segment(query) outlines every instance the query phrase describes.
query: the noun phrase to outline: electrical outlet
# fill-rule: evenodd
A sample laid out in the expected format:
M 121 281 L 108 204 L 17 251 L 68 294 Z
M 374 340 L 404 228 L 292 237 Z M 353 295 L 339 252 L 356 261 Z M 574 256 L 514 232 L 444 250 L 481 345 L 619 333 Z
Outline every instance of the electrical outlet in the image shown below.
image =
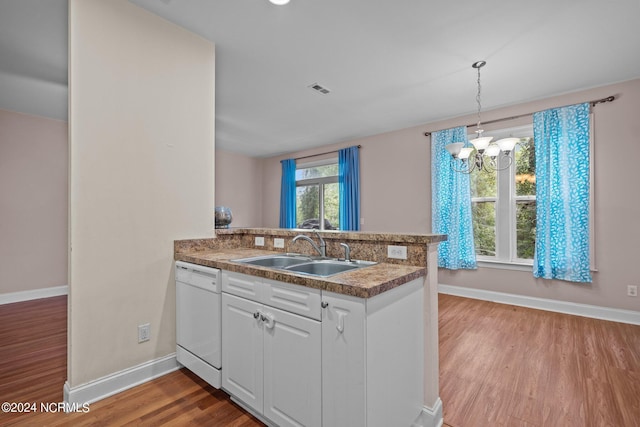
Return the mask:
M 399 246 L 389 245 L 387 246 L 388 252 L 387 250 L 388 254 L 387 253 L 388 258 L 407 260 L 407 247 L 405 246 Z
M 138 328 L 138 342 L 140 343 L 145 342 L 150 340 L 150 325 L 148 322 L 147 324 L 139 325 Z
M 628 285 L 627 290 L 627 295 L 633 297 L 637 297 L 637 285 Z
M 264 246 L 265 243 L 264 238 L 265 237 L 255 237 L 255 246 Z
M 274 248 L 284 248 L 284 239 L 280 238 L 274 238 Z

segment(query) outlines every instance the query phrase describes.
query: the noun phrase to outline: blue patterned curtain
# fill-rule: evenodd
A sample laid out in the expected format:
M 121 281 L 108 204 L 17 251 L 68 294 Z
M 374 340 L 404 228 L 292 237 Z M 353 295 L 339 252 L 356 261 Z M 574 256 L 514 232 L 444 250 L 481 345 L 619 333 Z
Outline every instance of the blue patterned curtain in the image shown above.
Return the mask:
M 339 224 L 341 230 L 352 230 L 356 231 L 360 229 L 360 197 L 359 148 L 356 146 L 351 147 L 339 150 L 338 158 L 339 202 Z
M 295 159 L 287 159 L 281 161 L 282 167 L 281 192 L 280 201 L 280 209 L 279 228 L 296 228 L 296 166 Z
M 589 104 L 586 103 L 542 111 L 534 114 L 534 132 L 536 163 L 537 216 L 535 252 L 533 270 L 533 276 L 548 279 L 557 279 L 576 282 L 591 282 L 590 265 L 589 220 L 590 157 L 589 132 Z
M 466 127 L 459 127 L 440 131 L 433 132 L 431 136 L 432 190 L 432 232 L 438 234 L 444 234 L 448 236 L 447 241 L 440 243 L 438 247 L 438 266 L 453 270 L 458 269 L 477 269 L 474 244 L 471 207 L 470 182 L 469 175 L 463 173 L 455 172 L 452 167 L 454 160 L 444 147 L 449 143 L 467 141 L 466 132 Z

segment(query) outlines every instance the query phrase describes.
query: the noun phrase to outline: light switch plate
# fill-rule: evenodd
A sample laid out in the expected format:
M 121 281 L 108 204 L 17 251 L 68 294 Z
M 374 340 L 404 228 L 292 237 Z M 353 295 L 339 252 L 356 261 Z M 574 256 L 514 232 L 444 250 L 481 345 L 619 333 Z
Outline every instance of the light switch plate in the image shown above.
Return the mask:
M 387 246 L 388 252 L 387 250 L 388 254 L 387 253 L 388 258 L 407 260 L 407 247 L 405 246 L 399 246 L 389 245 Z
M 265 237 L 255 237 L 255 246 L 264 246 L 265 243 L 264 238 Z
M 274 248 L 284 248 L 284 239 L 280 238 L 274 238 Z

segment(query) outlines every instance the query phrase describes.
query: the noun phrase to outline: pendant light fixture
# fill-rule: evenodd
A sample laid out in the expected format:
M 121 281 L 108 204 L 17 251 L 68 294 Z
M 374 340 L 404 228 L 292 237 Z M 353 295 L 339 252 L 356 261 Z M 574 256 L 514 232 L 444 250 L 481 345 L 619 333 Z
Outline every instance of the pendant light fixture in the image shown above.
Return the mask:
M 291 0 L 269 0 L 272 4 L 277 5 L 286 5 Z
M 485 137 L 482 135 L 484 131 L 481 127 L 481 78 L 480 71 L 482 67 L 486 65 L 486 61 L 481 60 L 474 63 L 472 67 L 477 70 L 477 93 L 476 97 L 477 107 L 477 124 L 475 132 L 477 137 L 469 141 L 474 147 L 465 147 L 465 142 L 457 142 L 446 145 L 445 148 L 452 156 L 454 160 L 453 168 L 457 172 L 466 173 L 470 173 L 474 170 L 483 170 L 488 171 L 503 170 L 509 168 L 513 161 L 511 154 L 519 138 L 504 138 L 492 143 L 493 137 Z M 499 163 L 505 163 L 499 158 L 508 159 L 506 166 L 499 167 Z M 456 167 L 456 163 L 461 163 L 461 167 Z

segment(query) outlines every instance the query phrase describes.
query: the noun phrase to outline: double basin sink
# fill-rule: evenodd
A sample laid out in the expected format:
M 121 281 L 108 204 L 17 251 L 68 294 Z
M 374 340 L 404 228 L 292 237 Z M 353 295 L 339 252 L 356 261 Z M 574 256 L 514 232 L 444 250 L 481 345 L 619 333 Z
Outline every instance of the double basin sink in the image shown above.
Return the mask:
M 307 256 L 296 254 L 280 254 L 238 259 L 232 260 L 233 261 L 245 264 L 282 270 L 294 273 L 298 273 L 322 277 L 328 277 L 337 274 L 377 264 L 377 262 L 357 260 L 348 260 L 329 258 L 314 258 Z

